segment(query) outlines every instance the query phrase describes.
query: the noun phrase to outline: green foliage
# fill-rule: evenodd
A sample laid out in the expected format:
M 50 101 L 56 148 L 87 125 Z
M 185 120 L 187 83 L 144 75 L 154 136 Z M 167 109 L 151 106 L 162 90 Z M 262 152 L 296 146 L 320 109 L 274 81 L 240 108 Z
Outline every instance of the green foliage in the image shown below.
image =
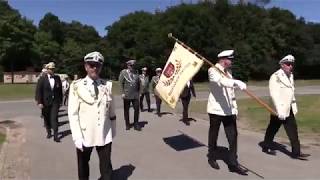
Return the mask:
M 295 74 L 297 78 L 320 78 L 320 27 L 319 23 L 306 23 L 303 18 L 297 19 L 290 11 L 277 8 L 266 9 L 262 8 L 270 0 L 243 0 L 237 1 L 219 0 L 211 1 L 207 0 L 194 4 L 182 4 L 168 8 L 164 11 L 157 11 L 153 13 L 141 11 L 133 12 L 124 16 L 106 28 L 108 32 L 107 36 L 101 38 L 93 27 L 82 24 L 76 21 L 69 23 L 60 21 L 58 17 L 51 13 L 47 13 L 40 22 L 38 29 L 28 20 L 20 16 L 19 12 L 13 9 L 4 1 L 0 1 L 0 64 L 4 71 L 21 70 L 31 65 L 40 71 L 43 63 L 50 61 L 56 61 L 58 72 L 72 74 L 77 74 L 81 76 L 85 73 L 83 69 L 83 56 L 87 53 L 93 51 L 100 51 L 105 57 L 105 62 L 102 72 L 102 76 L 115 80 L 128 59 L 137 59 L 137 70 L 144 66 L 149 67 L 152 76 L 155 68 L 164 66 L 174 44 L 173 39 L 168 39 L 167 34 L 171 33 L 185 43 L 215 64 L 217 54 L 224 49 L 236 49 L 236 57 L 233 67 L 233 73 L 235 77 L 244 80 L 255 80 L 268 79 L 271 73 L 279 68 L 278 61 L 287 54 L 293 54 L 296 58 Z M 207 67 L 203 66 L 195 77 L 195 81 L 207 81 Z

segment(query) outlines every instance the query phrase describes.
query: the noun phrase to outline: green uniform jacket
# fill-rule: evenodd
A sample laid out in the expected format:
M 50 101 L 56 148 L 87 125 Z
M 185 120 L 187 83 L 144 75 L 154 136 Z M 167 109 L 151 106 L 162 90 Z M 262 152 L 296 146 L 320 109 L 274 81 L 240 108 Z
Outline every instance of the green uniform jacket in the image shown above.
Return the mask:
M 140 84 L 141 83 L 140 80 L 139 75 L 135 72 L 129 72 L 129 70 L 127 69 L 125 69 L 121 71 L 119 76 L 119 80 L 121 92 L 123 94 L 125 94 L 125 99 L 137 99 L 139 98 Z
M 154 94 L 154 90 L 156 86 L 157 85 L 160 78 L 160 77 L 156 75 L 157 76 L 153 76 L 151 82 L 152 89 L 152 93 Z
M 141 93 L 148 93 L 149 91 L 149 84 L 150 86 L 149 76 L 145 76 L 142 74 L 138 77 L 140 77 L 141 85 Z

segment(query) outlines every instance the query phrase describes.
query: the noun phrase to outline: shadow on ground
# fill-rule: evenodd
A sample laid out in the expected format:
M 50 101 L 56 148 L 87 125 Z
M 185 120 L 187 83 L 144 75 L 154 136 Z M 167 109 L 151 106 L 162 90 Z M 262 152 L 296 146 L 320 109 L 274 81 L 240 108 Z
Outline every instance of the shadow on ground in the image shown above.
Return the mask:
M 273 144 L 267 145 L 270 149 L 279 151 L 290 157 L 291 157 L 292 153 L 288 150 L 286 145 L 275 142 L 271 143 Z M 262 141 L 257 144 L 262 148 L 264 146 L 266 146 L 264 142 Z
M 163 141 L 172 148 L 176 150 L 177 151 L 181 151 L 196 148 L 200 147 L 205 146 L 205 145 L 198 142 L 187 136 L 183 134 L 180 135 L 163 138 Z

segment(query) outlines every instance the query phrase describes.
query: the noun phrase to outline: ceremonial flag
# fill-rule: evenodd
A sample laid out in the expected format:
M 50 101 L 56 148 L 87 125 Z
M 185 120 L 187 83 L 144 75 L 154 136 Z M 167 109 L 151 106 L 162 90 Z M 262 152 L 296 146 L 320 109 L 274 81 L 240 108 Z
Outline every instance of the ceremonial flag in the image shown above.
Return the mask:
M 198 56 L 194 53 L 187 49 L 177 42 L 176 42 L 167 62 L 161 75 L 158 83 L 155 88 L 156 93 L 158 94 L 160 98 L 166 102 L 171 108 L 175 108 L 177 102 L 182 91 L 186 85 L 187 81 L 191 80 L 192 77 L 198 72 L 202 65 L 203 61 L 200 56 Z

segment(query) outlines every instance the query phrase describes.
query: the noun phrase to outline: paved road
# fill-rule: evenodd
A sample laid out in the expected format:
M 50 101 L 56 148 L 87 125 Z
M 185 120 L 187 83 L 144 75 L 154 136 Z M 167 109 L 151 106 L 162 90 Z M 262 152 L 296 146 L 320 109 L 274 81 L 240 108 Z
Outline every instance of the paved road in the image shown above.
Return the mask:
M 222 161 L 218 161 L 222 170 L 211 169 L 207 163 L 206 155 L 207 151 L 207 143 L 208 121 L 198 120 L 187 127 L 179 121 L 180 115 L 165 114 L 161 119 L 152 113 L 142 112 L 140 120 L 144 127 L 141 132 L 124 130 L 124 125 L 121 99 L 117 96 L 117 136 L 113 144 L 112 156 L 113 166 L 117 179 L 219 179 L 223 178 L 234 179 L 258 179 L 262 177 L 267 179 L 276 178 L 319 179 L 320 175 L 318 168 L 320 164 L 320 147 L 304 145 L 302 151 L 313 154 L 309 161 L 294 160 L 279 151 L 276 156 L 270 156 L 263 153 L 257 144 L 264 138 L 262 134 L 243 131 L 239 131 L 239 162 L 252 171 L 247 178 L 228 172 L 226 164 Z M 0 121 L 7 120 L 13 120 L 22 124 L 19 133 L 12 130 L 13 136 L 12 141 L 6 145 L 2 154 L 2 167 L 8 173 L 2 174 L 2 178 L 31 179 L 76 179 L 77 175 L 75 149 L 70 134 L 65 108 L 62 108 L 60 121 L 61 125 L 59 131 L 65 135 L 59 144 L 45 138 L 45 130 L 42 126 L 42 121 L 39 117 L 39 111 L 32 101 L 16 101 L 14 102 L 0 102 Z M 91 162 L 91 178 L 96 180 L 99 176 L 97 154 L 93 151 Z M 225 135 L 221 134 L 219 141 L 220 146 L 227 146 Z M 286 144 L 287 140 L 278 142 Z M 223 127 L 220 132 L 223 133 Z

